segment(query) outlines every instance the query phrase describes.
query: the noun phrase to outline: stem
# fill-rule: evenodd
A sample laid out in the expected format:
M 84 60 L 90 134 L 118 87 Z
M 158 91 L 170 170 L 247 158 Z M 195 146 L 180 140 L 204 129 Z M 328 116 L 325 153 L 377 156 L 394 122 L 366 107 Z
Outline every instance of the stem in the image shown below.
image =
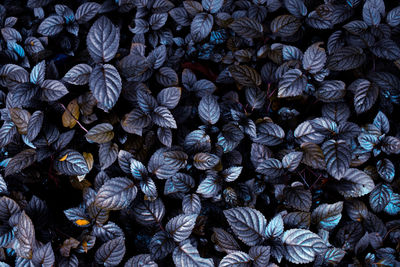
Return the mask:
M 86 132 L 87 133 L 88 131 L 75 117 L 71 112 L 72 111 L 69 111 L 61 102 L 60 104 L 66 112 L 67 110 L 70 115 L 76 122 L 80 127 L 80 128 Z
M 317 185 L 315 184 L 319 181 L 322 176 L 322 174 L 320 175 L 319 176 L 315 182 L 311 185 L 310 189 L 312 189 L 314 185 Z

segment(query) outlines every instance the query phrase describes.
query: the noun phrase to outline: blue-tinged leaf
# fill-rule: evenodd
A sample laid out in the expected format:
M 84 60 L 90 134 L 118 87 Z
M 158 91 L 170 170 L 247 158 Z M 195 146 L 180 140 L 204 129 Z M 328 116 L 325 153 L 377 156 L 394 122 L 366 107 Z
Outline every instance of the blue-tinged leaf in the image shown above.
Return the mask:
M 87 163 L 85 159 L 79 152 L 69 149 L 68 149 L 61 152 L 54 162 L 54 168 L 59 172 L 66 175 L 83 175 L 89 172 L 89 169 Z
M 376 165 L 377 171 L 380 177 L 389 183 L 392 182 L 395 176 L 395 167 L 393 163 L 388 159 L 384 158 L 384 159 L 378 161 Z
M 213 236 L 212 234 L 213 241 L 219 249 L 229 254 L 230 253 L 241 250 L 239 245 L 235 239 L 231 234 L 220 228 L 213 228 Z
M 124 267 L 137 267 L 141 266 L 152 267 L 158 267 L 157 263 L 154 261 L 153 260 L 150 254 L 140 254 L 131 258 L 125 263 Z
M 211 176 L 207 176 L 199 185 L 196 191 L 196 193 L 200 194 L 202 197 L 207 198 L 211 198 L 217 195 L 221 189 L 221 186 L 216 177 Z
M 199 42 L 204 39 L 210 34 L 214 21 L 213 17 L 211 14 L 203 13 L 198 13 L 194 18 L 191 24 L 190 30 L 191 32 L 192 37 L 195 42 Z
M 303 58 L 303 52 L 298 48 L 294 46 L 288 45 L 284 45 L 282 49 L 282 57 L 284 61 L 297 60 L 302 60 Z
M 319 87 L 316 94 L 317 98 L 324 102 L 336 102 L 344 97 L 346 93 L 345 84 L 343 81 L 337 80 L 328 80 L 322 82 Z
M 57 34 L 62 31 L 63 27 L 64 21 L 63 17 L 58 15 L 55 15 L 51 16 L 42 21 L 38 28 L 37 32 L 45 36 L 53 36 Z
M 307 8 L 304 3 L 303 0 L 284 0 L 284 4 L 286 8 L 290 13 L 296 17 L 301 18 L 307 15 Z
M 319 42 L 308 47 L 304 54 L 302 61 L 303 68 L 308 72 L 312 74 L 316 74 L 324 68 L 327 58 L 324 48 L 318 47 L 322 44 Z M 302 1 L 300 0 L 294 0 L 297 1 Z
M 344 71 L 357 68 L 361 66 L 364 62 L 366 60 L 366 56 L 362 49 L 363 48 L 349 46 L 347 47 L 338 48 L 333 54 L 328 57 L 327 68 L 333 71 Z
M 309 189 L 305 189 L 300 183 L 296 183 L 289 187 L 289 186 L 284 189 L 285 202 L 284 200 L 284 202 L 286 206 L 292 207 L 298 210 L 305 211 L 309 211 L 311 207 L 312 203 L 312 197 L 311 193 Z
M 374 189 L 375 185 L 371 177 L 364 172 L 360 170 L 352 168 L 349 168 L 344 175 L 340 181 L 337 186 L 339 193 L 346 197 L 360 197 L 365 195 L 369 193 Z
M 278 214 L 269 222 L 266 228 L 265 234 L 266 236 L 266 238 L 275 239 L 279 239 L 282 237 L 284 230 L 284 223 L 281 215 L 279 214 Z
M 282 164 L 285 169 L 292 172 L 296 170 L 303 158 L 303 152 L 293 151 L 295 152 L 290 152 L 290 153 L 285 155 L 282 160 Z
M 199 253 L 196 247 L 195 247 L 188 241 L 182 243 L 174 249 L 172 257 L 176 267 L 185 267 L 189 266 L 198 267 L 214 267 L 214 263 L 212 259 L 210 258 L 202 258 Z
M 362 13 L 363 19 L 369 26 L 378 26 L 381 20 L 381 11 L 383 6 L 383 14 L 385 9 L 384 5 L 383 0 L 367 0 L 364 4 Z
M 75 18 L 78 23 L 81 24 L 85 23 L 89 21 L 93 18 L 94 18 L 98 11 L 100 10 L 101 6 L 101 5 L 95 2 L 88 2 L 84 3 L 78 7 L 75 13 Z
M 255 246 L 249 249 L 249 255 L 253 260 L 253 266 L 256 267 L 260 267 L 267 266 L 269 262 L 270 258 L 270 254 L 271 250 L 269 246 Z
M 160 198 L 158 198 L 154 201 L 151 201 L 145 200 L 134 206 L 133 212 L 138 223 L 139 223 L 146 226 L 162 223 L 161 222 L 165 214 L 165 208 L 164 204 Z
M 107 62 L 114 58 L 119 46 L 120 34 L 119 28 L 116 28 L 108 18 L 104 16 L 102 16 L 94 22 L 87 35 L 87 45 L 88 51 L 90 55 L 95 62 Z
M 307 81 L 307 77 L 298 69 L 292 69 L 288 71 L 287 71 L 280 80 L 278 87 L 278 98 L 291 97 L 301 96 L 306 87 Z
M 121 78 L 117 70 L 113 65 L 107 64 L 99 64 L 94 67 L 91 73 L 89 79 L 89 86 L 92 93 L 95 98 L 96 98 L 98 107 L 102 109 L 107 112 L 115 105 L 118 99 L 122 89 L 122 83 Z
M 398 215 L 400 212 L 400 195 L 396 193 L 392 193 L 390 197 L 390 199 L 389 203 L 385 206 L 384 211 L 385 212 L 390 215 Z
M 142 180 L 147 177 L 148 174 L 147 171 L 146 167 L 139 161 L 132 158 L 130 160 L 130 171 L 134 178 L 138 180 Z
M 226 182 L 232 182 L 236 180 L 239 176 L 240 175 L 243 168 L 242 166 L 232 166 L 234 167 L 230 167 L 227 169 L 223 170 L 221 174 L 224 178 Z
M 328 173 L 334 177 L 335 179 L 340 180 L 346 172 L 350 165 L 352 157 L 351 149 L 344 140 L 334 141 L 336 140 L 328 140 L 321 147 L 325 157 L 325 160 Z
M 326 264 L 335 265 L 339 264 L 345 255 L 346 253 L 345 251 L 339 248 L 337 248 L 331 247 L 333 248 L 328 248 L 324 254 L 322 256 L 321 254 L 321 259 L 322 263 Z
M 378 212 L 382 211 L 387 205 L 391 199 L 391 196 L 393 192 L 392 187 L 386 184 L 378 184 L 372 191 L 369 196 L 369 202 L 371 207 L 373 211 Z
M 137 188 L 132 181 L 126 178 L 122 177 L 114 178 L 107 181 L 99 190 L 96 196 L 95 202 L 97 206 L 104 209 L 111 210 L 119 210 L 126 207 L 133 201 L 136 196 L 137 192 Z
M 316 255 L 323 253 L 327 247 L 322 239 L 316 234 L 308 230 L 300 229 L 292 229 L 284 232 L 282 240 L 285 246 L 285 258 L 290 262 L 297 264 L 303 264 L 311 262 L 315 259 Z
M 250 246 L 258 245 L 264 240 L 265 236 L 265 231 L 267 222 L 263 214 L 257 210 L 252 208 L 244 207 L 240 207 L 238 208 L 233 208 L 228 210 L 224 210 L 224 214 L 229 224 L 237 237 L 241 240 L 246 244 Z
M 52 267 L 55 261 L 54 251 L 53 250 L 50 242 L 36 249 L 35 250 L 32 257 L 32 262 L 37 265 L 39 265 L 43 267 Z
M 40 85 L 44 80 L 45 78 L 46 64 L 44 60 L 43 60 L 33 67 L 30 74 L 30 81 L 31 83 Z
M 199 104 L 198 110 L 200 118 L 203 122 L 210 124 L 214 124 L 219 120 L 220 114 L 220 109 L 219 105 L 215 96 L 211 95 L 207 95 L 202 98 Z
M 123 237 L 117 237 L 119 238 L 112 239 L 101 245 L 95 254 L 95 259 L 98 264 L 102 264 L 105 266 L 117 266 L 122 260 L 126 250 L 125 246 L 125 242 Z
M 224 1 L 222 0 L 202 0 L 202 5 L 205 10 L 213 14 L 213 13 L 217 13 L 221 8 L 223 5 Z
M 175 245 L 174 241 L 169 235 L 169 234 L 164 231 L 158 231 L 152 238 L 149 244 L 149 249 L 152 256 L 152 258 L 156 259 L 156 260 L 165 258 L 165 257 L 173 251 L 176 245 Z
M 379 142 L 378 138 L 376 135 L 368 134 L 360 134 L 358 137 L 358 141 L 361 147 L 367 151 L 372 151 L 374 148 Z
M 182 209 L 185 214 L 200 214 L 201 210 L 201 201 L 200 197 L 196 194 L 193 194 L 189 195 L 185 195 L 182 201 Z
M 155 200 L 158 196 L 157 188 L 153 180 L 154 179 L 148 178 L 140 181 L 140 186 L 141 190 L 147 199 L 151 200 Z
M 327 230 L 331 231 L 330 230 L 334 229 L 341 219 L 342 217 L 343 202 L 341 201 L 342 202 L 337 202 L 333 204 L 322 204 L 315 209 L 312 213 L 311 218 L 313 223 L 318 224 L 318 227 Z
M 180 242 L 186 240 L 190 235 L 195 225 L 198 214 L 182 214 L 175 217 L 168 221 L 165 228 L 167 232 L 169 232 L 172 236 L 175 242 Z
M 199 152 L 202 151 L 207 152 L 211 150 L 211 140 L 209 135 L 207 135 L 205 131 L 201 130 L 197 130 L 190 132 L 185 138 L 184 145 L 184 149 L 189 153 Z
M 270 122 L 266 123 L 263 123 L 258 125 L 257 130 L 257 137 L 253 140 L 254 142 L 269 146 L 274 146 L 278 145 L 283 142 L 283 138 L 285 137 L 285 133 L 283 129 L 278 125 L 274 123 Z
M 395 27 L 399 25 L 400 25 L 400 6 L 399 6 L 389 11 L 386 17 L 387 24 L 391 26 L 391 27 Z
M 89 81 L 90 74 L 92 71 L 92 67 L 86 64 L 78 64 L 73 67 L 64 75 L 63 80 L 68 83 L 76 85 L 84 85 L 88 83 Z
M 68 90 L 65 86 L 64 84 L 57 80 L 44 80 L 41 85 L 42 92 L 41 99 L 47 101 L 54 101 L 58 100 L 67 94 L 68 94 Z
M 71 209 L 64 210 L 64 213 L 68 220 L 69 220 L 77 226 L 80 227 L 87 227 L 91 225 L 89 217 L 83 208 L 69 208 Z
M 250 267 L 251 265 L 252 259 L 247 253 L 240 251 L 235 251 L 225 256 L 221 261 L 219 265 L 219 267 L 227 267 L 231 266 L 240 267 Z
M 297 142 L 301 144 L 302 143 L 308 142 L 316 144 L 322 143 L 326 136 L 322 134 L 314 129 L 310 121 L 305 121 L 303 122 L 297 126 L 294 132 L 294 138 L 295 136 Z
M 271 158 L 264 160 L 261 164 L 260 163 L 256 169 L 257 172 L 265 175 L 268 177 L 273 178 L 281 176 L 284 172 L 284 170 L 282 164 L 279 160 Z
M 175 175 L 171 177 L 174 188 L 178 191 L 183 193 L 187 193 L 192 187 L 193 189 L 195 185 L 195 181 L 190 175 L 183 173 L 176 173 Z

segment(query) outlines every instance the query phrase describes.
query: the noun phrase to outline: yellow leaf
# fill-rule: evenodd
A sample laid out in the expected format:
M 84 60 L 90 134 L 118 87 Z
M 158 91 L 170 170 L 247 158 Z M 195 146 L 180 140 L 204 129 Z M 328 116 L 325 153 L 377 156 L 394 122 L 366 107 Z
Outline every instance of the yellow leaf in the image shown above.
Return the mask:
M 90 222 L 87 220 L 83 219 L 79 219 L 75 221 L 76 224 L 80 226 L 84 226 L 89 224 Z
M 76 124 L 76 122 L 79 118 L 80 113 L 79 110 L 79 106 L 77 100 L 78 99 L 73 99 L 68 105 L 62 116 L 62 122 L 64 127 L 66 127 L 73 128 Z
M 91 153 L 87 152 L 84 152 L 82 153 L 88 166 L 89 172 L 92 169 L 94 161 L 93 155 Z
M 58 160 L 61 161 L 65 161 L 67 159 L 68 155 L 68 153 L 66 154 L 60 159 Z

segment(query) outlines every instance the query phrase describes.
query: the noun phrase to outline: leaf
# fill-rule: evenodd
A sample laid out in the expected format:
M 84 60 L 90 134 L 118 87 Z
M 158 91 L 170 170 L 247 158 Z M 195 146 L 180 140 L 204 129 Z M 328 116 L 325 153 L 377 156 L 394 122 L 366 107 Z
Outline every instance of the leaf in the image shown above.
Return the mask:
M 303 157 L 303 152 L 299 152 L 295 151 L 284 156 L 282 160 L 282 164 L 285 169 L 287 169 L 292 172 L 295 171 L 301 162 Z
M 168 14 L 166 13 L 155 13 L 150 16 L 149 23 L 150 24 L 152 29 L 155 30 L 160 30 L 165 24 L 167 20 L 168 16 Z
M 285 205 L 292 207 L 301 211 L 309 211 L 311 207 L 312 203 L 312 196 L 310 190 L 303 188 L 303 186 L 299 185 L 294 185 L 296 186 L 286 187 L 284 190 L 285 201 Z
M 385 206 L 384 210 L 387 214 L 392 215 L 398 215 L 400 212 L 400 195 L 396 193 L 392 193 L 389 203 Z
M 138 266 L 143 265 L 150 267 L 157 267 L 158 265 L 152 259 L 150 254 L 140 254 L 131 258 L 125 263 L 124 267 L 134 267 Z
M 72 128 L 77 124 L 77 120 L 79 119 L 80 114 L 79 103 L 78 105 L 77 99 L 73 99 L 68 105 L 62 116 L 62 122 L 64 127 L 67 127 Z
M 344 175 L 341 180 L 339 186 L 338 184 L 338 189 L 339 193 L 346 197 L 360 197 L 369 193 L 373 190 L 375 186 L 373 181 L 370 176 L 362 171 L 353 168 L 349 168 Z
M 100 64 L 95 66 L 90 76 L 89 81 L 89 86 L 92 93 L 98 102 L 97 104 L 99 108 L 100 108 L 107 112 L 115 105 L 118 99 L 121 92 L 122 86 L 121 78 L 117 70 L 113 65 L 107 64 L 102 65 Z
M 75 13 L 75 20 L 80 24 L 86 23 L 87 22 L 94 18 L 96 14 L 97 14 L 101 7 L 101 5 L 97 3 L 93 2 L 87 2 L 85 3 L 84 3 L 78 7 Z
M 356 21 L 352 21 L 344 25 L 343 28 L 345 29 L 352 34 L 356 35 L 360 35 L 364 33 L 368 28 L 368 24 L 363 21 L 359 20 L 354 20 Z
M 219 120 L 220 114 L 220 108 L 216 97 L 212 95 L 208 95 L 203 97 L 200 101 L 198 108 L 199 115 L 201 120 L 205 123 L 211 124 L 211 125 L 215 124 Z
M 205 170 L 213 168 L 216 164 L 217 165 L 220 160 L 219 157 L 213 154 L 207 153 L 198 153 L 194 156 L 193 160 L 193 164 L 197 169 L 201 170 Z
M 195 227 L 196 219 L 198 215 L 196 214 L 182 214 L 175 217 L 168 221 L 165 228 L 167 232 L 169 232 L 172 236 L 175 242 L 180 242 L 186 240 L 190 235 L 194 227 Z
M 327 169 L 328 173 L 336 179 L 339 180 L 343 177 L 350 165 L 352 157 L 352 153 L 350 148 L 344 140 L 337 140 L 339 141 L 331 140 L 327 140 L 322 146 L 322 150 L 324 154 Z
M 108 18 L 104 16 L 102 16 L 94 22 L 89 31 L 86 39 L 88 52 L 92 58 L 96 63 L 103 62 L 107 62 L 114 58 L 119 46 L 120 37 L 120 33 L 118 28 L 116 28 Z
M 169 234 L 163 231 L 158 231 L 152 238 L 149 244 L 149 249 L 153 259 L 161 259 L 165 258 L 168 254 L 172 252 L 176 246 L 172 238 L 170 238 Z
M 0 147 L 4 147 L 5 146 L 11 142 L 13 137 L 17 134 L 17 129 L 14 123 L 10 121 L 8 122 L 4 122 L 0 130 Z
M 31 83 L 41 85 L 45 78 L 46 65 L 44 60 L 43 60 L 33 67 L 31 72 L 30 75 L 30 81 Z
M 160 224 L 165 214 L 165 207 L 163 203 L 159 197 L 155 201 L 151 201 L 145 200 L 134 207 L 133 211 L 137 222 L 143 225 L 149 225 Z
M 377 26 L 380 22 L 381 20 L 380 9 L 382 7 L 378 6 L 382 3 L 384 10 L 384 6 L 383 1 L 377 0 L 369 0 L 364 3 L 362 12 L 363 20 L 370 26 Z
M 250 247 L 249 254 L 250 258 L 254 259 L 253 260 L 253 264 L 255 267 L 259 267 L 268 265 L 270 258 L 270 247 L 268 246 L 256 246 L 251 248 Z
M 45 80 L 41 85 L 42 90 L 42 94 L 41 98 L 46 101 L 54 101 L 58 100 L 67 94 L 68 94 L 68 91 L 66 87 L 60 82 L 56 80 Z
M 185 243 L 178 246 L 174 249 L 172 257 L 176 267 L 181 267 L 191 266 L 196 267 L 214 267 L 214 263 L 212 259 L 208 259 L 200 257 L 198 250 L 189 242 L 185 242 Z
M 282 237 L 284 229 L 284 223 L 281 215 L 279 214 L 272 218 L 272 219 L 268 224 L 265 231 L 266 238 L 275 239 L 279 239 Z
M 236 180 L 240 175 L 242 171 L 243 167 L 241 166 L 233 166 L 224 170 L 221 174 L 224 178 L 226 182 L 232 182 Z
M 62 16 L 54 15 L 52 16 L 51 16 L 42 21 L 38 28 L 37 32 L 45 36 L 53 36 L 61 32 L 63 29 L 64 20 Z
M 241 17 L 241 18 L 234 20 L 229 26 L 233 31 L 242 37 L 247 38 L 254 38 L 261 37 L 263 32 L 263 28 L 262 24 L 251 18 L 245 17 Z M 222 2 L 221 0 L 218 1 Z
M 395 27 L 399 25 L 400 25 L 400 7 L 397 7 L 388 12 L 386 18 L 387 24 L 391 26 L 391 27 Z
M 59 156 L 54 162 L 54 166 L 55 170 L 65 175 L 83 175 L 89 172 L 88 166 L 85 159 L 84 158 L 80 153 L 71 149 L 68 149 L 61 152 L 60 152 Z
M 183 198 L 182 203 L 182 209 L 185 214 L 200 214 L 201 210 L 201 201 L 199 196 L 195 194 L 190 194 L 192 195 L 187 195 Z
M 370 47 L 371 52 L 378 57 L 389 60 L 396 60 L 400 58 L 399 53 L 400 55 L 400 49 L 399 47 L 393 40 L 389 39 L 382 39 L 378 41 L 374 44 L 374 45 Z
M 121 177 L 116 177 L 118 178 L 113 178 L 107 181 L 99 190 L 96 197 L 95 202 L 98 207 L 109 210 L 119 210 L 124 208 L 128 206 L 135 198 L 137 193 L 137 189 L 133 182 L 127 178 Z
M 171 68 L 167 67 L 164 67 L 160 68 L 156 76 L 156 78 L 157 82 L 164 86 L 174 86 L 178 85 L 178 76 L 176 72 Z
M 258 133 L 257 132 L 257 137 L 253 139 L 254 142 L 262 144 L 268 146 L 274 146 L 278 145 L 282 143 L 285 136 L 285 133 L 283 129 L 278 125 L 274 123 L 270 122 L 266 123 L 263 123 L 258 125 L 257 129 Z
M 307 84 L 307 77 L 303 75 L 303 73 L 298 69 L 292 69 L 288 71 L 287 71 L 280 80 L 279 82 L 278 89 L 278 97 L 280 98 L 301 96 Z
M 260 74 L 254 69 L 246 65 L 234 65 L 229 67 L 229 71 L 236 82 L 243 86 L 254 87 L 260 86 L 262 82 Z
M 280 15 L 282 16 L 278 16 L 272 20 L 270 27 L 272 32 L 277 35 L 281 37 L 288 37 L 293 35 L 297 32 L 301 25 L 301 22 L 295 17 L 291 15 Z
M 8 164 L 5 169 L 5 176 L 9 176 L 9 175 L 17 173 L 21 171 L 34 163 L 37 159 L 36 152 L 34 149 L 26 149 L 16 155 L 12 158 Z
M 176 107 L 177 106 L 181 96 L 181 91 L 182 91 L 180 87 L 170 87 L 162 90 L 161 90 L 157 96 L 157 101 L 159 104 L 160 105 L 164 106 L 169 109 L 172 109 Z
M 42 127 L 44 116 L 43 112 L 41 111 L 35 111 L 30 118 L 28 122 L 27 131 L 27 136 L 28 140 L 33 141 L 38 135 Z
M 321 83 L 316 95 L 318 99 L 319 99 L 324 102 L 335 102 L 341 99 L 345 96 L 346 93 L 345 84 L 343 81 L 337 80 L 333 80 L 329 81 L 325 81 Z
M 303 68 L 308 72 L 312 74 L 315 74 L 322 70 L 325 65 L 327 58 L 325 51 L 325 49 L 318 47 L 322 44 L 319 42 L 308 47 L 304 54 L 302 61 Z
M 114 136 L 113 127 L 111 124 L 107 123 L 102 123 L 95 126 L 88 131 L 85 136 L 87 140 L 98 143 L 99 144 L 103 144 L 108 142 L 112 140 Z
M 17 127 L 19 133 L 22 134 L 27 134 L 28 130 L 28 123 L 31 116 L 31 114 L 26 110 L 18 108 L 12 108 L 9 110 L 10 112 L 11 119 Z
M 50 267 L 54 265 L 55 259 L 54 253 L 50 242 L 46 244 L 35 250 L 32 257 L 32 262 L 33 260 L 34 264 L 39 265 L 45 267 Z
M 152 114 L 153 122 L 157 125 L 161 127 L 170 128 L 176 129 L 177 127 L 176 122 L 172 114 L 167 108 L 162 106 L 159 106 L 155 108 Z
M 378 97 L 379 90 L 376 84 L 372 83 L 369 81 L 365 79 L 357 79 L 357 80 L 353 82 L 350 86 L 354 91 L 354 107 L 357 113 L 362 113 L 368 111 L 373 105 L 376 101 Z
M 120 237 L 113 239 L 101 245 L 95 254 L 95 259 L 98 264 L 104 264 L 104 266 L 117 266 L 122 260 L 126 250 L 125 246 L 125 242 L 123 237 Z
M 210 33 L 214 22 L 213 16 L 211 14 L 203 13 L 200 13 L 196 14 L 191 24 L 190 29 L 191 34 L 193 39 L 195 42 L 199 42 L 206 38 Z
M 221 261 L 219 265 L 219 267 L 237 266 L 238 267 L 250 267 L 252 259 L 251 258 L 247 253 L 240 251 L 235 251 L 225 256 Z
M 291 229 L 284 232 L 282 240 L 284 244 L 286 252 L 285 257 L 288 261 L 297 264 L 303 264 L 311 262 L 315 259 L 316 255 L 323 253 L 327 247 L 321 238 L 316 234 L 308 230 L 300 229 Z
M 327 64 L 327 68 L 333 71 L 344 71 L 357 68 L 361 66 L 366 59 L 366 55 L 361 48 L 357 47 L 347 46 L 349 47 L 344 47 L 337 50 L 331 55 L 328 58 Z
M 329 231 L 335 228 L 341 219 L 342 217 L 343 202 L 342 201 L 331 204 L 323 204 L 319 205 L 316 209 L 314 209 L 311 215 L 312 222 L 319 225 L 318 226 L 318 227 Z
M 222 0 L 202 0 L 202 7 L 207 11 L 211 13 L 211 14 L 216 13 L 220 10 L 224 3 L 224 1 Z
M 214 234 L 213 232 L 212 239 L 214 243 L 221 249 L 225 252 L 229 254 L 235 251 L 239 251 L 240 250 L 240 246 L 239 245 L 235 239 L 231 234 L 220 228 L 213 228 Z
M 4 222 L 7 222 L 11 216 L 15 214 L 20 212 L 21 209 L 20 208 L 18 204 L 12 199 L 8 197 L 4 196 L 3 195 L 0 199 L 0 220 Z
M 88 83 L 89 83 L 89 78 L 92 71 L 92 67 L 86 64 L 77 64 L 72 68 L 64 75 L 63 80 L 68 83 L 76 85 L 84 85 Z
M 284 172 L 284 170 L 282 164 L 279 160 L 271 158 L 269 158 L 260 163 L 256 169 L 257 172 L 265 175 L 270 178 L 275 178 L 281 176 Z
M 296 127 L 296 128 L 294 132 L 294 137 L 298 140 L 295 140 L 299 143 L 304 143 L 308 142 L 317 144 L 322 143 L 325 138 L 325 136 L 314 129 L 310 121 L 305 121 Z
M 16 251 L 18 256 L 26 258 L 30 258 L 32 254 L 33 249 L 35 240 L 35 229 L 33 224 L 30 218 L 26 214 L 23 210 L 18 219 L 16 238 L 18 240 L 19 246 L 17 250 Z
M 239 207 L 223 211 L 224 214 L 235 235 L 247 245 L 252 246 L 260 244 L 264 239 L 265 231 L 267 222 L 263 214 L 257 210 L 251 208 L 245 207 Z
M 381 159 L 383 160 L 379 160 L 376 165 L 379 176 L 387 182 L 392 182 L 395 176 L 395 167 L 393 163 L 388 159 Z
M 391 196 L 393 192 L 392 188 L 388 185 L 384 184 L 379 184 L 373 189 L 369 195 L 369 202 L 371 207 L 374 212 L 380 212 L 387 206 L 391 199 Z
M 118 145 L 115 143 L 108 142 L 108 143 L 101 144 L 99 150 L 99 158 L 101 169 L 104 170 L 111 166 L 116 160 L 118 156 Z

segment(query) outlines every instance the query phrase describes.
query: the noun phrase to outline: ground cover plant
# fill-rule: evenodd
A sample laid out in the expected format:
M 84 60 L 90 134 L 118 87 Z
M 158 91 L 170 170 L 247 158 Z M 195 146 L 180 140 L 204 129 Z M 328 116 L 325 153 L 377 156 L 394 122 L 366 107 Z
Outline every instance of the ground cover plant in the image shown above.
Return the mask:
M 290 266 L 400 266 L 400 181 L 399 177 L 400 127 L 400 7 L 398 1 L 370 0 L 108 0 L 101 1 L 3 0 L 0 8 L 0 266 L 154 266 L 202 267 L 221 266 L 259 267 Z

